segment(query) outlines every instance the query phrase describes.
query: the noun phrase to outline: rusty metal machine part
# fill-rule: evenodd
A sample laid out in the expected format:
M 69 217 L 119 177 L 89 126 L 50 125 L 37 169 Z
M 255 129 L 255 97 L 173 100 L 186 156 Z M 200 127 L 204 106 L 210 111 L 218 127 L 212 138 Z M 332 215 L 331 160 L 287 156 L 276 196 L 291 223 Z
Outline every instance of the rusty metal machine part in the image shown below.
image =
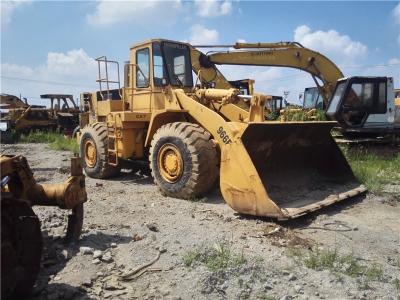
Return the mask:
M 25 157 L 0 155 L 1 177 L 1 203 L 2 225 L 2 244 L 1 253 L 2 267 L 1 271 L 2 283 L 1 294 L 4 299 L 14 296 L 27 295 L 34 284 L 39 271 L 42 245 L 42 239 L 39 220 L 32 209 L 34 205 L 56 206 L 65 209 L 72 209 L 72 214 L 68 216 L 68 224 L 65 242 L 75 241 L 80 237 L 83 221 L 83 204 L 87 199 L 85 187 L 85 177 L 82 172 L 81 158 L 77 157 L 71 158 L 71 175 L 63 184 L 49 184 L 43 185 L 36 183 L 31 170 Z
M 1 213 L 1 294 L 2 299 L 7 299 L 13 296 L 22 296 L 28 294 L 35 282 L 40 266 L 42 247 L 42 237 L 40 227 L 40 221 L 31 208 L 26 202 L 16 201 L 12 199 L 4 200 L 2 194 Z

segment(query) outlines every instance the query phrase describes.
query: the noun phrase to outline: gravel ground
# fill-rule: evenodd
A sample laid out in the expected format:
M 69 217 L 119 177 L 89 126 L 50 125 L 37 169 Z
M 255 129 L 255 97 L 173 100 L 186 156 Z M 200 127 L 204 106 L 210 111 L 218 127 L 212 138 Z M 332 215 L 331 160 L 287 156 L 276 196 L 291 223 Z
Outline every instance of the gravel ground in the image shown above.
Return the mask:
M 365 197 L 349 200 L 293 221 L 274 223 L 271 219 L 246 217 L 236 214 L 223 200 L 217 188 L 205 198 L 193 202 L 161 196 L 148 171 L 145 167 L 136 172 L 124 170 L 120 177 L 108 181 L 86 178 L 88 201 L 85 205 L 84 231 L 81 239 L 76 245 L 64 246 L 61 239 L 65 235 L 67 210 L 40 207 L 34 208 L 41 220 L 45 246 L 42 262 L 42 269 L 31 299 L 232 299 L 399 299 L 400 279 L 400 221 L 399 185 L 389 186 L 384 190 L 391 192 L 380 196 L 369 194 Z M 2 152 L 20 154 L 26 156 L 38 182 L 56 182 L 67 178 L 70 152 L 48 150 L 44 144 L 18 144 L 2 146 Z M 293 256 L 294 248 L 300 251 L 335 250 L 342 256 L 349 255 L 358 264 L 368 267 L 377 266 L 379 275 L 370 280 L 363 274 L 350 276 L 328 268 L 313 269 L 306 266 L 303 260 L 305 256 Z M 212 269 L 202 259 L 214 251 L 221 251 L 221 247 L 226 247 L 234 262 L 218 270 Z M 190 266 L 184 265 L 190 253 L 197 253 Z M 141 267 L 154 261 L 152 265 L 134 274 L 128 275 Z

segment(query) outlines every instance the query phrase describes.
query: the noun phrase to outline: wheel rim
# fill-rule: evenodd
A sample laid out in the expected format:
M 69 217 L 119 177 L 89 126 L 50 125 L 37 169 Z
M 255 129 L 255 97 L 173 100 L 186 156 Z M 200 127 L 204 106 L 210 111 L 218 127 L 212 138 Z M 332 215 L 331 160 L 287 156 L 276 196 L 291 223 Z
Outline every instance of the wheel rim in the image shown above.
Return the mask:
M 158 153 L 157 160 L 160 173 L 164 180 L 168 182 L 173 183 L 179 180 L 182 175 L 183 171 L 183 161 L 180 152 L 176 146 L 172 144 L 164 144 L 160 149 Z
M 96 147 L 94 143 L 91 139 L 89 139 L 85 141 L 84 150 L 85 148 L 85 161 L 86 165 L 90 167 L 94 167 L 96 164 L 97 158 L 97 154 Z

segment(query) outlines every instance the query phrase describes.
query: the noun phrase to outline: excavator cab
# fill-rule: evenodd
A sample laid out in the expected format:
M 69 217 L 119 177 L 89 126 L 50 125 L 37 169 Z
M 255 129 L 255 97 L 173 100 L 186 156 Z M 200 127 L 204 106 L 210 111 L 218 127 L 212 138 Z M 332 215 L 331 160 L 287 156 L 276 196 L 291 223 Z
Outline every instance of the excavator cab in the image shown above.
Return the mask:
M 313 109 L 315 108 L 320 109 L 325 109 L 324 105 L 323 98 L 319 92 L 318 88 L 316 87 L 307 87 L 309 88 L 305 88 L 304 95 L 303 108 L 306 109 Z
M 327 117 L 333 120 L 337 120 L 343 128 L 359 128 L 364 126 L 366 122 L 370 122 L 378 123 L 387 122 L 388 104 L 387 98 L 388 88 L 392 82 L 392 78 L 382 77 L 350 77 L 338 81 L 334 92 L 329 102 L 326 112 Z
M 239 80 L 229 81 L 229 82 L 231 85 L 233 87 L 240 90 L 240 93 L 243 95 L 249 95 L 253 94 L 254 90 L 254 83 L 255 81 L 251 79 L 241 79 L 243 80 Z

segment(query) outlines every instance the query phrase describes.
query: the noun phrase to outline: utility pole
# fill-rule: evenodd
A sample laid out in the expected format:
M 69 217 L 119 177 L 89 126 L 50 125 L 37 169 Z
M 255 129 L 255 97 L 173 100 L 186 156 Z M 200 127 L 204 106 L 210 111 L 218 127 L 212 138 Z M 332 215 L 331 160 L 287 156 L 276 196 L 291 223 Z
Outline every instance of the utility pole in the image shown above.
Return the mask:
M 283 91 L 284 97 L 284 102 L 286 107 L 288 103 L 287 100 L 288 96 L 290 92 L 288 91 Z

